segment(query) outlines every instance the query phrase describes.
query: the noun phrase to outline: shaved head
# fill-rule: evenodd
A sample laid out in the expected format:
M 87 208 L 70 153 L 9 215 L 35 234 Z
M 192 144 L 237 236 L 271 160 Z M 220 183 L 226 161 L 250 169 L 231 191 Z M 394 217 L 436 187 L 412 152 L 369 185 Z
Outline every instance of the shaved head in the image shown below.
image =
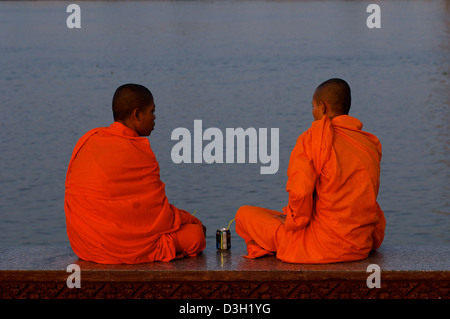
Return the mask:
M 130 116 L 134 109 L 138 108 L 141 111 L 148 106 L 152 105 L 154 101 L 152 93 L 145 87 L 141 85 L 137 84 L 124 84 L 117 89 L 113 97 L 112 105 L 113 115 L 115 121 L 124 121 Z
M 342 115 L 348 115 L 351 105 L 351 92 L 350 87 L 347 82 L 341 79 L 337 78 L 333 78 L 324 82 L 318 86 L 316 90 L 313 98 L 318 102 L 322 102 L 326 103 L 329 108 L 331 108 L 331 112 L 335 114 L 335 116 Z

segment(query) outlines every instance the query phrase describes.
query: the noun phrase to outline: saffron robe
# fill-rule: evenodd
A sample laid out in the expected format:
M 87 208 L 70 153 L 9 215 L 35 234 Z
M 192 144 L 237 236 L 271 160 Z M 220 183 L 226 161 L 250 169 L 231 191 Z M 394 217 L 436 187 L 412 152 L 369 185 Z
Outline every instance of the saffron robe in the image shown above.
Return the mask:
M 241 207 L 236 214 L 236 231 L 247 242 L 248 258 L 255 258 L 273 253 L 282 261 L 296 263 L 326 263 L 350 261 L 367 258 L 370 251 L 379 247 L 383 241 L 386 222 L 383 212 L 377 202 L 379 186 L 381 153 L 382 149 L 381 144 L 375 136 L 362 130 L 362 123 L 356 118 L 346 115 L 341 115 L 330 120 L 326 115 L 321 120 L 313 122 L 311 127 L 299 137 L 291 155 L 287 173 L 288 177 L 286 188 L 289 195 L 288 205 L 282 209 L 283 213 L 272 211 L 262 208 L 247 206 Z M 284 225 L 272 215 L 285 214 Z
M 72 249 L 79 258 L 99 263 L 111 264 L 124 263 L 131 264 L 156 261 L 168 261 L 177 258 L 175 235 L 183 224 L 202 224 L 199 220 L 187 212 L 170 204 L 165 193 L 165 185 L 160 179 L 159 165 L 146 137 L 139 137 L 137 133 L 120 123 L 115 122 L 109 127 L 93 129 L 85 134 L 76 145 L 71 158 L 66 176 L 65 209 L 67 233 Z M 196 249 L 187 253 L 193 255 L 204 249 L 204 236 Z

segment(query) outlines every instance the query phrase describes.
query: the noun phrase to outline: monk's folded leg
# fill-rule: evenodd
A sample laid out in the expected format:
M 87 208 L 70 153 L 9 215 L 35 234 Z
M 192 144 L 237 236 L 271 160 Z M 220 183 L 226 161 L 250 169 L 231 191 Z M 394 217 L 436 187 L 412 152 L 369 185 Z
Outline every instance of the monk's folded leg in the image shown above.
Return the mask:
M 206 245 L 205 237 L 202 225 L 200 224 L 183 224 L 177 232 L 171 233 L 175 244 L 177 256 L 181 257 L 186 256 L 195 256 L 199 253 L 205 249 Z
M 236 233 L 243 238 L 247 245 L 248 258 L 255 258 L 271 254 L 276 252 L 278 246 L 277 233 L 282 225 L 281 221 L 275 218 L 276 215 L 281 215 L 280 212 L 253 206 L 241 206 L 236 214 Z

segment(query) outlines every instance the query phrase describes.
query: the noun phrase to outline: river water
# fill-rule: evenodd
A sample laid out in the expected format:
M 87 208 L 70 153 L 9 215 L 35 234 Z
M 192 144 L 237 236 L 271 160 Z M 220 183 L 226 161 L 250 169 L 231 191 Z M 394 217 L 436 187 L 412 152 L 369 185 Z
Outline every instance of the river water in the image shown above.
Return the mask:
M 154 93 L 157 110 L 156 128 L 149 139 L 161 167 L 161 174 L 170 203 L 196 214 L 208 228 L 208 245 L 215 246 L 215 228 L 226 227 L 239 207 L 246 204 L 280 210 L 287 203 L 286 172 L 290 153 L 297 138 L 312 123 L 311 98 L 316 86 L 330 77 L 342 77 L 350 83 L 353 96 L 351 114 L 365 123 L 363 129 L 377 135 L 383 146 L 381 185 L 378 199 L 387 219 L 385 244 L 447 246 L 450 242 L 449 176 L 450 70 L 450 1 L 381 1 L 381 29 L 369 29 L 366 24 L 368 1 L 197 1 L 79 2 L 81 13 L 81 29 L 69 29 L 66 24 L 68 2 L 30 2 L 0 2 L 0 246 L 51 245 L 67 245 L 64 211 L 64 180 L 71 153 L 78 138 L 91 128 L 111 125 L 111 97 L 119 85 L 130 82 L 144 84 Z M 170 153 L 176 142 L 170 139 L 175 128 L 184 127 L 194 134 L 194 120 L 202 120 L 203 129 L 214 126 L 224 132 L 228 128 L 279 128 L 279 170 L 274 174 L 260 174 L 261 163 L 175 164 Z M 231 224 L 233 245 L 242 245 Z

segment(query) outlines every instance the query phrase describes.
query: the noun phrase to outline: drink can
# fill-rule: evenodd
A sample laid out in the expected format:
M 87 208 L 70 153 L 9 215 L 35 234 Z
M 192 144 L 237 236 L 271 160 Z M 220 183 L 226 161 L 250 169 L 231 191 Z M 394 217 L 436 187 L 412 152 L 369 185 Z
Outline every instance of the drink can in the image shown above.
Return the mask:
M 216 248 L 220 250 L 229 250 L 231 247 L 231 239 L 230 230 L 225 228 L 221 228 L 216 231 Z

